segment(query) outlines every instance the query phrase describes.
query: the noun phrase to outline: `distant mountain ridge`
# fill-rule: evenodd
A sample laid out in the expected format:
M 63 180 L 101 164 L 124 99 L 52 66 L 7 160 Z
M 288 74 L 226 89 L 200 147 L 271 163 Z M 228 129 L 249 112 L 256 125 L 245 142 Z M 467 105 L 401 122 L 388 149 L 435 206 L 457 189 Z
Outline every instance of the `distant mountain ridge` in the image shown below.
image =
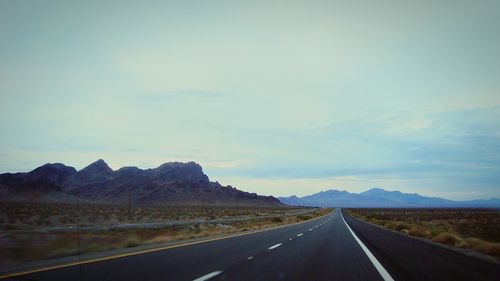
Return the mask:
M 110 168 L 104 160 L 100 159 L 79 171 L 72 167 L 59 163 L 43 165 L 27 173 L 8 173 L 0 174 L 0 201 L 57 202 L 87 202 L 111 204 L 121 204 L 128 203 L 129 193 L 131 200 L 134 204 L 149 205 L 197 205 L 238 206 L 277 206 L 282 205 L 279 200 L 271 196 L 263 196 L 242 191 L 230 186 L 223 186 L 217 182 L 211 182 L 200 165 L 194 162 L 183 163 L 179 162 L 169 162 L 152 169 L 140 169 L 136 167 L 124 167 L 114 171 Z
M 494 198 L 463 201 L 457 201 L 445 199 L 437 197 L 429 197 L 420 195 L 416 193 L 403 193 L 399 191 L 389 191 L 379 188 L 373 188 L 364 192 L 358 193 L 352 193 L 345 191 L 333 190 L 329 190 L 302 197 L 293 196 L 289 197 L 278 197 L 279 200 L 285 204 L 299 206 L 343 207 L 389 208 L 410 208 L 414 207 L 421 208 L 429 207 L 430 208 L 461 207 L 500 208 L 500 199 Z

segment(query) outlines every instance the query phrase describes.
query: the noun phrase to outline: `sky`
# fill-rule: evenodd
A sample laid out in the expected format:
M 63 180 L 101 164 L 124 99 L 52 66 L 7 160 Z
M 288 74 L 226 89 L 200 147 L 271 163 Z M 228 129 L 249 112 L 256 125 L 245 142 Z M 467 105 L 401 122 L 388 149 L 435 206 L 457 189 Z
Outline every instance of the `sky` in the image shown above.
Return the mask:
M 333 188 L 357 192 L 376 187 L 460 200 L 500 196 L 500 2 L 447 0 L 419 1 L 215 1 L 36 1 L 2 0 L 0 7 L 0 172 L 29 171 L 45 163 L 61 162 L 79 169 L 102 157 L 114 170 L 126 165 L 152 168 L 169 161 L 194 161 L 201 164 L 211 180 L 247 191 L 276 196 L 305 195 Z

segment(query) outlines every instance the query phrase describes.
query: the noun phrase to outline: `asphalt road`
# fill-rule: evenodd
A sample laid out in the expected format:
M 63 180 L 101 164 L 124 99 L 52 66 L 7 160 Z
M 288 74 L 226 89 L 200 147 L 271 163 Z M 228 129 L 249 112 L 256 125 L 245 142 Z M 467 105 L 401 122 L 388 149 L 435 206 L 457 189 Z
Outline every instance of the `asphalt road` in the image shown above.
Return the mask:
M 46 271 L 17 277 L 10 280 L 118 280 L 198 280 L 345 280 L 500 280 L 500 268 L 498 264 L 488 262 L 377 227 L 354 219 L 345 214 L 345 219 L 350 227 L 345 223 L 340 210 L 336 210 L 332 215 L 313 221 L 267 231 L 155 252 Z

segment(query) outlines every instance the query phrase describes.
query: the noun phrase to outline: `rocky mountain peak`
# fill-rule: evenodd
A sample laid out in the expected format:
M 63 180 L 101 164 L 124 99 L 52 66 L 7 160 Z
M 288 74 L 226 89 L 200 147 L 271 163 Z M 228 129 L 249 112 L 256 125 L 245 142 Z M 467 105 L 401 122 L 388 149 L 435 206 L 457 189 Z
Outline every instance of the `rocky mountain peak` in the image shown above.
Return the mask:
M 61 163 L 47 163 L 31 171 L 30 173 L 43 175 L 44 174 L 54 174 L 58 173 L 68 174 L 72 174 L 76 173 L 76 169 L 72 167 L 67 166 Z
M 179 162 L 169 162 L 161 165 L 154 170 L 155 175 L 160 179 L 170 181 L 179 180 L 191 182 L 195 182 L 208 183 L 209 179 L 203 172 L 202 167 L 198 164 L 194 162 L 189 162 L 185 163 Z
M 91 182 L 96 182 L 107 180 L 111 178 L 113 174 L 113 170 L 109 167 L 105 161 L 101 159 L 98 160 L 79 171 L 76 176 L 76 183 L 80 183 L 83 184 Z
M 183 163 L 179 162 L 172 162 L 163 164 L 156 168 L 144 170 L 136 167 L 124 167 L 114 172 L 104 161 L 100 159 L 77 172 L 74 168 L 68 167 L 61 164 L 48 164 L 38 168 L 29 173 L 0 174 L 0 200 L 33 200 L 27 195 L 35 193 L 40 200 L 49 200 L 63 202 L 73 202 L 83 200 L 87 202 L 111 204 L 122 204 L 130 199 L 134 204 L 145 205 L 200 205 L 209 204 L 215 206 L 233 206 L 237 203 L 241 206 L 280 206 L 281 204 L 276 198 L 268 196 L 262 196 L 252 193 L 244 192 L 230 186 L 223 186 L 216 182 L 210 182 L 200 165 L 194 162 Z M 67 178 L 58 178 L 60 174 L 68 174 Z M 51 175 L 55 175 L 53 179 Z
M 76 169 L 73 168 L 60 163 L 48 163 L 39 167 L 28 173 L 28 177 L 33 181 L 40 181 L 40 180 L 49 182 L 57 184 L 60 184 L 70 177 L 77 173 Z
M 113 172 L 113 171 L 104 160 L 100 159 L 96 161 L 87 166 L 80 171 L 78 172 L 81 173 L 90 173 L 109 174 Z

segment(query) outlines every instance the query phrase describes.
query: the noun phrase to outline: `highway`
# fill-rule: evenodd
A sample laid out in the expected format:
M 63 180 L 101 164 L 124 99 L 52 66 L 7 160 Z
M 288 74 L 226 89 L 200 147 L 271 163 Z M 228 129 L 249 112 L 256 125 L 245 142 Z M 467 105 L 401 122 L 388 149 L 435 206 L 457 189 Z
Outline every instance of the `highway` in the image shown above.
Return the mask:
M 331 215 L 303 223 L 261 232 L 159 251 L 50 270 L 14 277 L 7 280 L 130 280 L 154 281 L 159 280 L 235 280 L 239 281 L 254 280 L 397 280 L 500 280 L 500 265 L 473 257 L 400 234 L 377 227 L 350 217 L 337 209 Z

